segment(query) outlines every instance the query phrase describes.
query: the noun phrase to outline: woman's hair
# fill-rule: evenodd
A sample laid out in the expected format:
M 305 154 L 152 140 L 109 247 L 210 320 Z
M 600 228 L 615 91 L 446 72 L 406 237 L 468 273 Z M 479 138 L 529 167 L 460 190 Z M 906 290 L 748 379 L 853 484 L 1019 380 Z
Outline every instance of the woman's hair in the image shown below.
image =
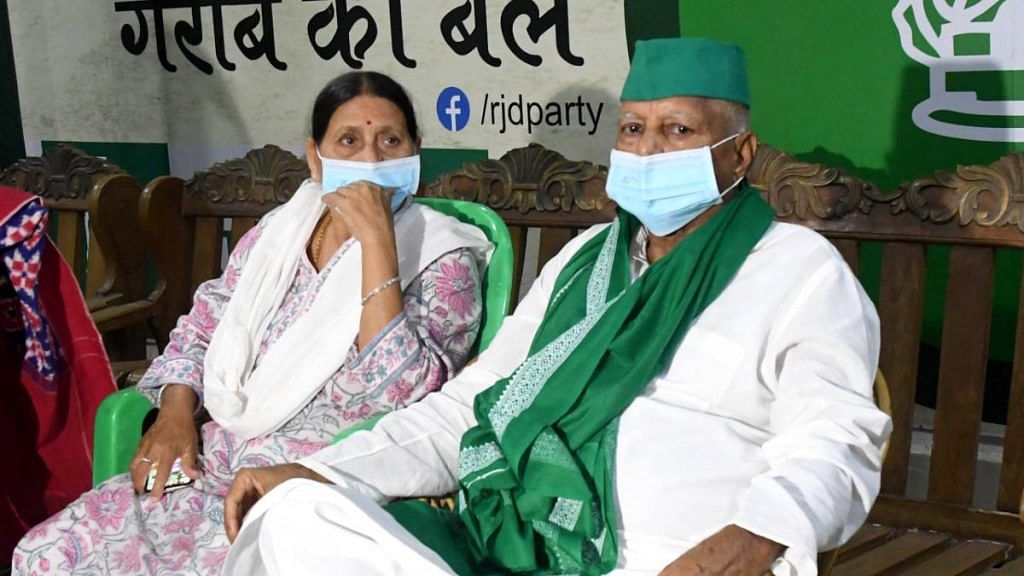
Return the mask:
M 320 144 L 327 130 L 331 116 L 341 106 L 356 97 L 361 95 L 380 97 L 393 103 L 401 110 L 410 136 L 414 139 L 420 137 L 413 107 L 408 95 L 401 85 L 385 74 L 369 71 L 354 71 L 340 75 L 329 82 L 321 91 L 317 97 L 312 111 L 312 137 L 316 143 Z

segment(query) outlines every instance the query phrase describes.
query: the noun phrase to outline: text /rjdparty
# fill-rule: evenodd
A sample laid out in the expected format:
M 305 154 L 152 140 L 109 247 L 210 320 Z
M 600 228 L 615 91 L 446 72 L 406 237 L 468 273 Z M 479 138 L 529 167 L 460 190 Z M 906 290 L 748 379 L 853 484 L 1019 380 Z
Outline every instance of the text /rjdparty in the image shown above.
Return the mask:
M 534 129 L 540 127 L 580 127 L 588 130 L 588 135 L 593 135 L 599 128 L 604 102 L 593 103 L 584 100 L 581 95 L 574 100 L 541 102 L 526 100 L 522 94 L 507 98 L 504 93 L 493 99 L 491 94 L 487 93 L 480 114 L 480 125 L 499 127 L 499 134 L 505 134 L 509 126 L 526 126 L 528 134 L 532 134 Z

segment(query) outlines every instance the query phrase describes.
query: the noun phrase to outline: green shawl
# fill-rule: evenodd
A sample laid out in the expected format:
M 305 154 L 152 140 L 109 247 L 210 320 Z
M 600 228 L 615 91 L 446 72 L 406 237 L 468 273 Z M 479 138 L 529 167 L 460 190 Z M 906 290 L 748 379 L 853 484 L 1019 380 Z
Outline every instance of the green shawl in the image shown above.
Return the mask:
M 511 376 L 476 396 L 474 409 L 478 424 L 463 435 L 459 457 L 458 532 L 469 541 L 474 571 L 599 574 L 613 570 L 617 560 L 616 515 L 613 482 L 614 450 L 618 417 L 658 374 L 664 371 L 692 322 L 727 286 L 772 221 L 775 213 L 749 186 L 637 279 L 631 280 L 629 248 L 640 224 L 623 210 L 612 224 L 585 244 L 561 270 L 545 314 L 526 359 Z M 451 564 L 466 565 L 465 558 Z

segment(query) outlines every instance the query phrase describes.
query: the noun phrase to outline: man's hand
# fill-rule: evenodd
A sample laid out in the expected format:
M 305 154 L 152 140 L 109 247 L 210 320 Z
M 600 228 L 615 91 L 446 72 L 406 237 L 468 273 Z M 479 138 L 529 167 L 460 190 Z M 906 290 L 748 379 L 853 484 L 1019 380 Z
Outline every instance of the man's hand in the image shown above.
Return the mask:
M 705 540 L 684 554 L 661 571 L 660 576 L 761 576 L 768 572 L 774 562 L 784 552 L 784 546 L 731 524 Z
M 260 468 L 243 468 L 237 473 L 225 498 L 225 505 L 224 510 L 226 531 L 229 541 L 233 543 L 241 527 L 245 515 L 258 500 L 273 488 L 286 481 L 295 478 L 305 478 L 328 484 L 329 481 L 306 467 L 294 463 Z

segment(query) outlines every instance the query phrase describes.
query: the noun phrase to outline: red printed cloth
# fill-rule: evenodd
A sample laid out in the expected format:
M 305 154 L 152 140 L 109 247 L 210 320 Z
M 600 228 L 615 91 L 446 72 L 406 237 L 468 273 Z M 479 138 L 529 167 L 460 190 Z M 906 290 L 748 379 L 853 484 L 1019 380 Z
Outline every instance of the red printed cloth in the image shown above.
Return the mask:
M 102 341 L 91 319 L 73 272 L 46 234 L 47 213 L 38 198 L 17 189 L 0 187 L 0 412 L 0 479 L 0 558 L 8 559 L 20 538 L 30 528 L 63 508 L 91 486 L 93 428 L 96 411 L 102 399 L 116 389 Z

